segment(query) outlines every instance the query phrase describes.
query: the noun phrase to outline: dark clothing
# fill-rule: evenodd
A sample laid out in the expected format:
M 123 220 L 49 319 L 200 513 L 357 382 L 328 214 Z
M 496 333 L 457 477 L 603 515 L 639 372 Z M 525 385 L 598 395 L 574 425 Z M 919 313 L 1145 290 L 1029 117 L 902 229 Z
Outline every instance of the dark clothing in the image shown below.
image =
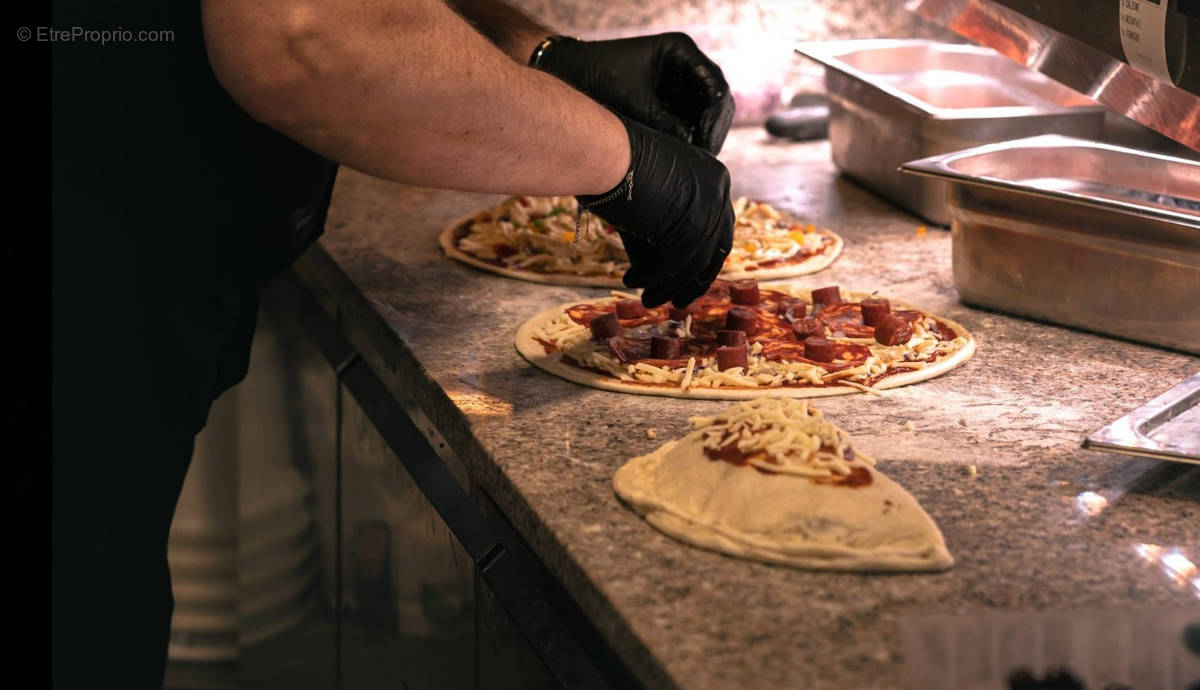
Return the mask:
M 53 11 L 55 29 L 123 30 L 128 40 L 101 45 L 96 39 L 52 44 L 52 183 L 53 625 L 54 686 L 65 688 L 161 688 L 171 608 L 170 584 L 165 557 L 167 536 L 196 433 L 203 427 L 213 398 L 245 376 L 255 319 L 258 287 L 293 260 L 322 232 L 337 167 L 253 120 L 233 102 L 216 81 L 206 58 L 198 0 L 118 0 L 111 2 L 55 0 Z M 172 35 L 138 43 L 142 30 L 171 31 Z
M 52 466 L 52 674 L 54 689 L 123 690 L 161 689 L 173 602 L 167 563 L 167 541 L 170 524 L 194 446 L 191 433 L 136 432 L 114 429 L 106 425 L 55 415 Z
M 197 431 L 202 427 L 212 399 L 245 375 L 256 307 L 255 289 L 296 258 L 322 231 L 337 167 L 249 117 L 223 90 L 210 69 L 202 37 L 199 0 L 134 1 L 106 3 L 54 2 L 55 27 L 122 28 L 136 37 L 140 30 L 171 30 L 172 40 L 99 44 L 95 42 L 56 43 L 52 46 L 53 270 L 53 406 L 58 409 L 128 428 Z

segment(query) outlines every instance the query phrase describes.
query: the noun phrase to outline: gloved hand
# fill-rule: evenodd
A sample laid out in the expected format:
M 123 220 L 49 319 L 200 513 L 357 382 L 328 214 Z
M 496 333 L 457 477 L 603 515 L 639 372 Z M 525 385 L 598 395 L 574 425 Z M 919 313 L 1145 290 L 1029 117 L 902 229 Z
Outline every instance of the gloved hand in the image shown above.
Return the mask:
M 557 36 L 550 45 L 531 56 L 531 65 L 558 77 L 617 113 L 716 154 L 720 151 L 733 118 L 735 106 L 729 87 L 719 67 L 701 52 L 690 37 L 682 33 L 664 34 L 614 40 L 588 42 Z
M 631 145 L 631 166 L 625 178 L 613 189 L 601 195 L 577 197 L 582 210 L 596 214 L 615 226 L 622 237 L 632 265 L 623 278 L 626 287 L 643 287 L 642 303 L 648 307 L 657 306 L 669 300 L 681 308 L 705 293 L 719 272 L 732 246 L 734 217 L 730 196 L 730 177 L 724 165 L 705 151 L 644 126 L 625 117 L 619 116 L 626 128 Z

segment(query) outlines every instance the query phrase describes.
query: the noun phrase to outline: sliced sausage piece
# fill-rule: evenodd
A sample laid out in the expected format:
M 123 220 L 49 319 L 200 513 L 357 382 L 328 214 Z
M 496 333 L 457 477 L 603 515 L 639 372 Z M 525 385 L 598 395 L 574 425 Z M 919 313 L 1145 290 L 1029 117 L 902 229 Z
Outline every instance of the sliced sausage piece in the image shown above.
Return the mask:
M 754 311 L 741 307 L 735 307 L 727 313 L 725 328 L 729 330 L 737 330 L 745 332 L 747 336 L 752 336 L 757 332 L 758 326 L 758 318 Z
M 747 342 L 746 332 L 739 330 L 719 330 L 717 334 L 718 345 L 723 346 L 745 346 Z
M 810 336 L 804 340 L 805 353 L 804 355 L 806 359 L 822 362 L 832 362 L 836 359 L 838 352 L 838 343 L 819 336 Z
M 717 359 L 718 369 L 722 371 L 737 367 L 743 368 L 743 372 L 748 366 L 748 348 L 744 345 L 736 346 L 718 347 L 717 352 Z
M 619 318 L 626 319 L 639 318 L 646 315 L 647 310 L 639 300 L 633 299 L 621 300 L 616 303 L 616 313 Z
M 805 300 L 798 298 L 793 298 L 789 297 L 781 299 L 776 308 L 776 313 L 790 323 L 805 318 L 808 304 Z
M 824 338 L 828 333 L 826 325 L 821 319 L 812 317 L 807 317 L 794 322 L 792 328 L 796 336 L 797 340 L 803 341 L 807 338 L 813 336 Z
M 875 326 L 884 317 L 890 314 L 890 304 L 889 300 L 882 298 L 866 298 L 860 302 L 863 324 L 870 326 Z
M 757 280 L 753 279 L 743 279 L 734 281 L 730 285 L 730 293 L 731 301 L 735 304 L 751 306 L 757 306 L 760 302 L 760 292 Z
M 840 293 L 839 286 L 835 285 L 812 290 L 812 299 L 814 306 L 814 313 L 818 310 L 818 305 L 824 305 L 841 303 L 843 301 Z
M 643 338 L 635 338 L 623 336 L 617 336 L 608 339 L 607 344 L 611 353 L 622 363 L 630 363 L 650 356 L 650 342 Z
M 650 353 L 652 358 L 659 359 L 673 359 L 678 358 L 680 350 L 680 341 L 677 337 L 663 336 L 651 336 L 651 342 Z
M 619 335 L 621 326 L 618 317 L 616 313 L 606 313 L 591 320 L 589 324 L 593 338 L 599 340 L 603 340 Z
M 913 330 L 909 322 L 889 314 L 879 321 L 874 327 L 875 340 L 881 344 L 889 346 L 901 345 L 907 342 L 913 335 Z
M 677 307 L 671 306 L 669 310 L 669 319 L 677 321 L 684 321 L 688 315 L 692 315 L 698 310 L 698 306 L 694 301 L 683 307 Z

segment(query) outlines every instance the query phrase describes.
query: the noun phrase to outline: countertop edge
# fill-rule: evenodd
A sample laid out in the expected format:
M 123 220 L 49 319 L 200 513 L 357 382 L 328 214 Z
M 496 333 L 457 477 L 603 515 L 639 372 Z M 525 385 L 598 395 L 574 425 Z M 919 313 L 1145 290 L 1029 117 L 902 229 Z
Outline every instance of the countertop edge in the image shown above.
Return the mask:
M 633 674 L 648 688 L 679 688 L 640 639 L 557 538 L 536 516 L 533 510 L 476 439 L 465 416 L 422 365 L 400 335 L 389 326 L 379 310 L 388 306 L 371 304 L 318 242 L 296 262 L 295 273 L 306 287 L 317 292 L 317 301 L 327 310 L 337 308 L 337 314 L 331 314 L 343 334 L 392 395 L 405 407 L 406 396 L 445 439 L 464 469 L 495 504 L 548 571 L 567 592 Z M 451 466 L 451 472 L 462 485 L 463 477 Z M 469 485 L 461 488 L 471 494 Z M 580 583 L 588 585 L 581 592 Z

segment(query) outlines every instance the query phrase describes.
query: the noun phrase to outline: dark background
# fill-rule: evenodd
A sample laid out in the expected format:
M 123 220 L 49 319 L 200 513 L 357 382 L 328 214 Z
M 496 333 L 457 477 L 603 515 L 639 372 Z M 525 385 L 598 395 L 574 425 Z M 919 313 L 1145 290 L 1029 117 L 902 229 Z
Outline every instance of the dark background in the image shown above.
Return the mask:
M 18 29 L 45 26 L 50 23 L 50 3 L 45 0 L 20 0 L 7 8 L 12 18 L 6 38 L 6 122 L 4 183 L 6 214 L 0 234 L 0 294 L 4 294 L 1 330 L 5 363 L 0 388 L 0 431 L 4 432 L 4 451 L 0 453 L 0 502 L 6 546 L 4 577 L 10 597 L 6 613 L 21 620 L 18 648 L 12 658 L 32 659 L 44 649 L 48 634 L 49 579 L 39 565 L 49 553 L 49 449 L 47 445 L 50 404 L 49 294 L 50 196 L 49 172 L 50 46 L 19 39 Z M 42 676 L 36 663 L 28 667 L 34 678 Z

